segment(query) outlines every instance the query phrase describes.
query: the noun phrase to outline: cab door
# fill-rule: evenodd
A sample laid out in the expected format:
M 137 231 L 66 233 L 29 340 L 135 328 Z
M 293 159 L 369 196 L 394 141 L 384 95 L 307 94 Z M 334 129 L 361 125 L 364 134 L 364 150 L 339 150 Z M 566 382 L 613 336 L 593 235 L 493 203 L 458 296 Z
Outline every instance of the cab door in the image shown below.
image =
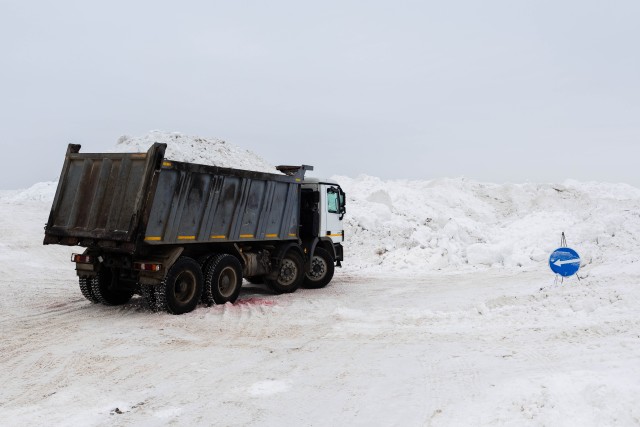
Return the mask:
M 338 185 L 323 185 L 324 189 L 323 194 L 325 201 L 324 206 L 325 206 L 323 230 L 324 230 L 324 236 L 329 237 L 334 243 L 338 243 L 344 240 L 343 218 L 345 213 L 345 200 L 344 193 Z

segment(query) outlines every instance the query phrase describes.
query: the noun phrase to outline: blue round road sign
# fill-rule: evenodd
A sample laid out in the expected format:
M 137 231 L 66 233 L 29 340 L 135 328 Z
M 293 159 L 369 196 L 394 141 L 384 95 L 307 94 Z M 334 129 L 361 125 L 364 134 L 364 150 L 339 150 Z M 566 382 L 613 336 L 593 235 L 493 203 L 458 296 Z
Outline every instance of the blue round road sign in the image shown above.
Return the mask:
M 577 252 L 571 248 L 565 247 L 557 248 L 550 256 L 549 261 L 549 266 L 554 273 L 559 274 L 564 277 L 570 276 L 576 273 L 579 269 L 581 260 Z

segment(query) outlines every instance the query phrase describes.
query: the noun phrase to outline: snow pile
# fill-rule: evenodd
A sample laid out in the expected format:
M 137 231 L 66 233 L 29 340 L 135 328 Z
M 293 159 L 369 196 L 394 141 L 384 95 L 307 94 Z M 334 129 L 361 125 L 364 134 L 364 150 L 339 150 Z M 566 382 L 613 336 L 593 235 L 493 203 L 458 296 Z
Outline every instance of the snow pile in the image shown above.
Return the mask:
M 154 142 L 167 144 L 166 158 L 177 161 L 256 171 L 279 174 L 275 167 L 251 151 L 239 148 L 220 139 L 191 136 L 174 132 L 170 133 L 157 131 L 153 131 L 141 137 L 133 137 L 125 135 L 120 137 L 111 152 L 146 152 Z
M 0 194 L 0 201 L 4 201 L 11 203 L 20 204 L 30 202 L 49 202 L 53 200 L 57 186 L 57 182 L 42 182 L 34 185 L 27 189 L 23 190 L 7 191 Z
M 637 261 L 640 242 L 640 189 L 624 184 L 584 183 L 568 180 L 561 185 L 547 184 L 488 184 L 465 179 L 441 179 L 429 181 L 383 180 L 369 176 L 352 177 L 334 177 L 343 187 L 347 194 L 345 265 L 346 270 L 367 271 L 373 273 L 391 272 L 398 274 L 467 268 L 529 268 L 545 264 L 551 251 L 559 246 L 561 232 L 566 232 L 569 245 L 580 253 L 583 267 L 610 264 L 621 270 Z M 219 140 L 187 136 L 176 133 L 152 132 L 142 137 L 121 137 L 114 148 L 114 152 L 146 151 L 155 142 L 167 143 L 167 158 L 180 161 L 278 173 L 272 166 L 255 154 Z M 41 202 L 46 215 L 55 193 L 56 183 L 38 183 L 27 190 L 0 192 L 0 201 L 12 204 Z
M 462 179 L 442 179 L 430 181 L 383 180 L 368 176 L 353 177 L 334 177 L 347 192 L 347 213 L 345 217 L 345 269 L 376 273 L 391 272 L 397 274 L 466 268 L 527 268 L 546 263 L 550 252 L 558 246 L 561 232 L 566 232 L 569 245 L 580 253 L 583 267 L 614 263 L 620 269 L 637 261 L 640 244 L 640 190 L 625 184 L 581 183 L 567 180 L 563 185 L 541 184 L 491 184 Z M 26 190 L 0 193 L 0 201 L 12 204 L 24 204 L 30 202 L 45 202 L 42 208 L 47 211 L 55 193 L 56 183 L 39 183 Z M 234 161 L 233 157 L 225 156 L 223 160 Z
M 462 178 L 427 181 L 384 181 L 374 177 L 362 176 L 354 179 L 340 176 L 335 178 L 347 192 L 346 239 L 346 266 L 376 271 L 412 272 L 467 267 L 528 267 L 546 263 L 550 252 L 559 246 L 561 232 L 566 232 L 569 244 L 581 254 L 583 265 L 613 262 L 628 264 L 638 260 L 637 251 L 640 246 L 640 189 L 624 184 L 582 183 L 567 180 L 563 185 L 541 184 L 496 184 L 480 183 Z

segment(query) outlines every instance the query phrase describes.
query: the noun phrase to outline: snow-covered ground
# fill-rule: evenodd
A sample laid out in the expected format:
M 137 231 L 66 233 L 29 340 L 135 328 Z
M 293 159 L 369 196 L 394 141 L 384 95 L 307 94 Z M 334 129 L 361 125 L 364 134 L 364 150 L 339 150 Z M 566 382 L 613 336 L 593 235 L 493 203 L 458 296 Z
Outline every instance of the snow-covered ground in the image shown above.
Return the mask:
M 463 179 L 428 181 L 385 181 L 363 175 L 355 178 L 337 177 L 348 193 L 346 261 L 328 288 L 275 296 L 263 287 L 246 284 L 237 304 L 199 308 L 181 317 L 147 311 L 136 297 L 122 308 L 93 305 L 81 297 L 67 247 L 42 246 L 43 232 L 56 184 L 41 183 L 27 190 L 0 191 L 0 425 L 311 425 L 316 426 L 361 425 L 435 426 L 448 425 L 640 425 L 640 308 L 640 244 L 640 190 L 621 184 L 582 183 L 503 185 L 480 183 Z M 556 284 L 547 264 L 548 254 L 558 246 L 561 230 L 582 256 L 581 281 L 572 278 Z M 200 162 L 238 167 L 236 154 L 218 154 Z

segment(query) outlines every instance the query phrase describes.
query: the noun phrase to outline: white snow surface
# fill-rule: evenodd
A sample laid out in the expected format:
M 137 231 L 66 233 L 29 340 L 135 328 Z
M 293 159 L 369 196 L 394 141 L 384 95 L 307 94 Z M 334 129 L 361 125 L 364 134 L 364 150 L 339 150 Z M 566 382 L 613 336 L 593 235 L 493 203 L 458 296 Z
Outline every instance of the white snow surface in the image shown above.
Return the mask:
M 626 185 L 568 181 L 561 184 L 487 184 L 464 179 L 425 181 L 384 181 L 370 176 L 335 177 L 347 191 L 345 262 L 327 288 L 276 296 L 263 287 L 246 283 L 236 304 L 198 308 L 182 317 L 148 311 L 137 296 L 120 308 L 92 304 L 81 297 L 69 255 L 82 249 L 42 245 L 43 233 L 56 183 L 40 183 L 26 190 L 0 191 L 0 408 L 1 425 L 161 426 L 166 425 L 284 426 L 360 426 L 557 425 L 561 426 L 640 425 L 640 308 L 640 190 Z M 562 230 L 583 259 L 579 281 L 574 277 L 557 284 L 547 264 L 549 253 L 557 247 Z M 234 157 L 233 150 L 216 158 Z
M 176 161 L 195 163 L 230 168 L 241 169 L 280 174 L 274 167 L 252 151 L 240 148 L 221 139 L 186 135 L 176 132 L 152 131 L 143 136 L 133 137 L 126 135 L 120 137 L 114 147 L 109 152 L 145 152 L 155 143 L 167 143 L 165 158 Z
M 495 267 L 522 268 L 538 268 L 546 264 L 550 251 L 559 246 L 561 233 L 566 232 L 568 243 L 579 248 L 583 267 L 595 267 L 610 263 L 627 264 L 638 260 L 634 250 L 640 247 L 640 189 L 624 184 L 584 183 L 569 181 L 559 184 L 493 184 L 476 182 L 462 178 L 427 181 L 386 181 L 368 176 L 353 178 L 337 176 L 337 180 L 347 193 L 347 209 L 346 224 L 348 257 L 352 258 L 351 265 L 369 272 L 384 273 L 392 270 L 394 274 Z

